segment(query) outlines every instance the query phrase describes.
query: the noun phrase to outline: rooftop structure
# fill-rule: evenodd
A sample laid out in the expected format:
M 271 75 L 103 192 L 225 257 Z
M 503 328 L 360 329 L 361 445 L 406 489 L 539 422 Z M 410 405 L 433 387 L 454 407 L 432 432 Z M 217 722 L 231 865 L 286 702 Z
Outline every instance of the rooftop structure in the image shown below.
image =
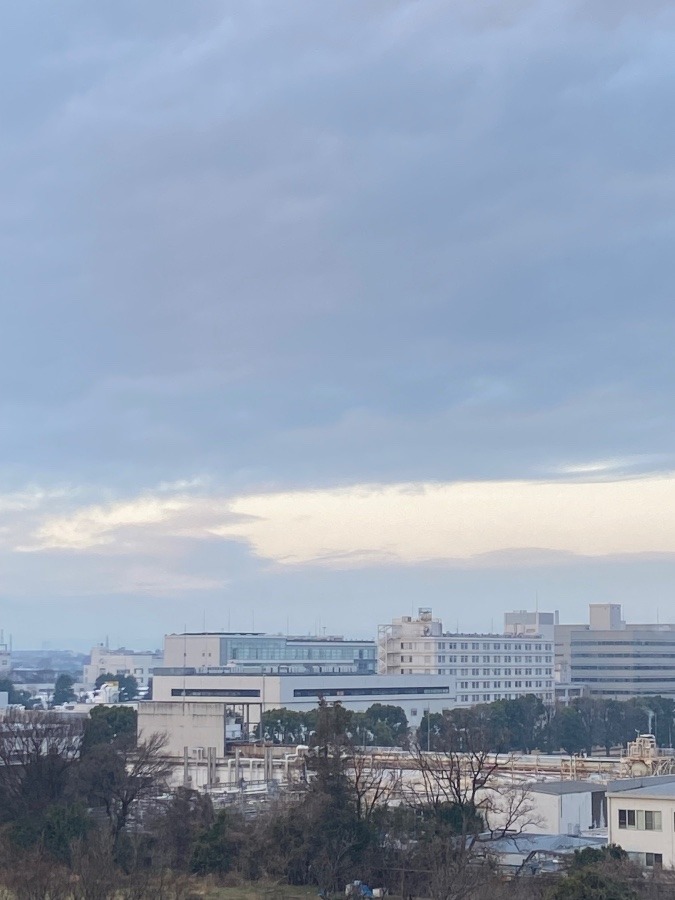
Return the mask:
M 166 667 L 187 667 L 206 672 L 220 672 L 227 670 L 234 672 L 252 671 L 262 673 L 348 673 L 373 674 L 376 669 L 376 646 L 373 640 L 353 640 L 334 635 L 304 636 L 271 635 L 257 632 L 201 632 L 165 635 L 164 660 Z

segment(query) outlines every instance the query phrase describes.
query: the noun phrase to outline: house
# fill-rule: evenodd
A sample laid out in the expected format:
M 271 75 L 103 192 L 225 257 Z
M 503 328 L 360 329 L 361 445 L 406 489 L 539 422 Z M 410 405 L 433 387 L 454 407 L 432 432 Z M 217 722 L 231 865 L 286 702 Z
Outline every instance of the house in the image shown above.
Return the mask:
M 658 867 L 675 868 L 675 775 L 666 775 L 616 781 L 609 783 L 607 793 L 609 842 L 620 845 L 633 859 L 648 868 Z

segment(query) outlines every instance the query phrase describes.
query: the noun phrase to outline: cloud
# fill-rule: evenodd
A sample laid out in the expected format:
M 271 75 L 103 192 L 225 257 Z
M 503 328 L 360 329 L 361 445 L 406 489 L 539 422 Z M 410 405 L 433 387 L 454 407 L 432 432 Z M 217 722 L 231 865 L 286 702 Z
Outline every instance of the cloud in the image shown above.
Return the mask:
M 20 550 L 81 552 L 148 556 L 161 560 L 186 553 L 186 544 L 221 540 L 245 542 L 258 557 L 286 566 L 317 565 L 335 568 L 438 563 L 492 565 L 509 560 L 524 565 L 574 557 L 603 557 L 650 553 L 675 554 L 675 473 L 657 477 L 588 481 L 517 481 L 354 485 L 346 487 L 264 493 L 234 497 L 184 493 L 168 494 L 166 484 L 160 491 L 105 505 L 88 505 L 61 516 L 46 516 Z

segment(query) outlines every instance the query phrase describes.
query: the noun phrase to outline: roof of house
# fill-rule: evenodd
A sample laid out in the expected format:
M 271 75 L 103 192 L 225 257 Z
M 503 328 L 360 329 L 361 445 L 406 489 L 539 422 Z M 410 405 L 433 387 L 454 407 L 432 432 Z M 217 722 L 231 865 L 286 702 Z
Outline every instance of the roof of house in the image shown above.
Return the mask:
M 543 793 L 557 795 L 591 792 L 604 792 L 607 788 L 602 784 L 588 781 L 572 780 L 561 781 L 539 782 L 528 784 L 527 791 L 535 793 Z
M 481 836 L 478 842 L 487 849 L 498 854 L 526 856 L 533 852 L 560 853 L 570 853 L 577 849 L 591 846 L 598 847 L 607 844 L 607 836 L 577 836 L 552 834 L 522 833 L 515 835 L 509 834 L 491 839 Z

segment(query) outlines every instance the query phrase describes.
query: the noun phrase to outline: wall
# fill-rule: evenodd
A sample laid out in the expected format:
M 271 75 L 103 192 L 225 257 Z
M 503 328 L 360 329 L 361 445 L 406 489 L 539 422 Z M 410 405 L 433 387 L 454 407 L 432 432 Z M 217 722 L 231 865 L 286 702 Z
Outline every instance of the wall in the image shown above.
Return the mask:
M 189 748 L 204 747 L 215 747 L 218 756 L 223 756 L 225 751 L 225 706 L 221 703 L 196 703 L 182 702 L 166 703 L 151 701 L 139 703 L 138 714 L 138 724 L 139 732 L 146 736 L 155 733 L 163 733 L 167 735 L 167 744 L 166 751 L 169 755 L 182 757 L 185 745 Z
M 618 844 L 629 853 L 661 853 L 663 857 L 663 868 L 675 868 L 675 827 L 674 823 L 675 799 L 652 799 L 642 796 L 631 796 L 631 792 L 627 791 L 608 796 L 609 842 Z M 618 809 L 662 811 L 662 832 L 631 829 L 619 829 L 618 824 Z

